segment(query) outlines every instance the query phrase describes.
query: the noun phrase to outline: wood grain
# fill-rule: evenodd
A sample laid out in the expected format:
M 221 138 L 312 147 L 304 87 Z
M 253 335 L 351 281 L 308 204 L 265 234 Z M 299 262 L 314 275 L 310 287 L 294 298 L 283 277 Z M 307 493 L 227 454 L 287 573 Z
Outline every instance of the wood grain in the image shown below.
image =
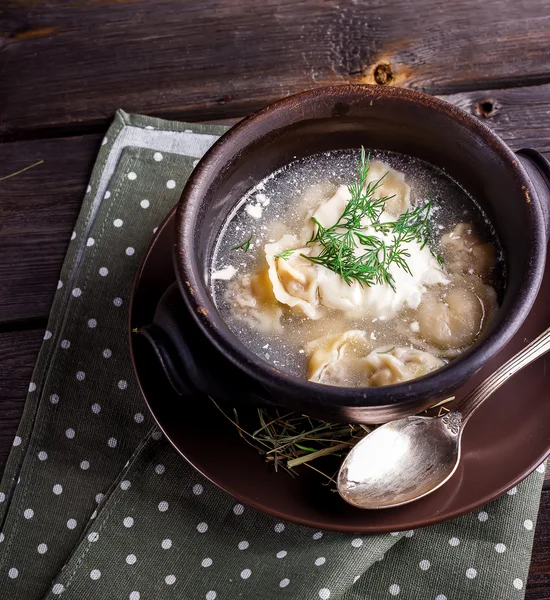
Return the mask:
M 199 119 L 241 116 L 276 98 L 311 87 L 344 82 L 398 84 L 434 93 L 538 84 L 550 82 L 550 16 L 539 0 L 516 2 L 481 2 L 477 0 L 368 1 L 360 0 L 202 0 L 198 2 L 191 0 L 86 0 L 45 3 L 38 0 L 5 0 L 0 15 L 0 135 L 4 138 L 56 134 L 62 131 L 85 132 L 108 121 L 116 108 L 182 119 Z
M 100 142 L 100 136 L 90 135 L 79 137 L 0 144 L 0 177 L 18 170 L 43 157 L 45 163 L 17 176 L 0 182 L 0 316 L 0 329 L 23 327 L 28 319 L 33 319 L 31 326 L 44 323 L 47 316 L 66 249 Z M 515 149 L 530 146 L 550 154 L 550 85 L 525 88 L 498 90 L 484 90 L 442 97 L 451 101 L 473 114 L 478 114 L 480 105 L 491 101 L 494 109 L 490 116 L 481 118 L 492 127 Z

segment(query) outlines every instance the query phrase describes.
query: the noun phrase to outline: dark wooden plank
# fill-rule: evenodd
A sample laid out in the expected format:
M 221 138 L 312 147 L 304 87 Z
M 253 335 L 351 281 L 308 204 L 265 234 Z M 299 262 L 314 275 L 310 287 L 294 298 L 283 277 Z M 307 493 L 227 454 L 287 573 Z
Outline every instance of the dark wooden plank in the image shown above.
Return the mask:
M 550 597 L 550 490 L 545 490 L 542 495 L 539 515 L 535 535 L 532 558 L 526 590 L 525 600 L 548 600 Z
M 0 145 L 0 178 L 24 168 L 43 158 L 44 163 L 6 180 L 0 182 L 0 290 L 0 326 L 26 319 L 43 319 L 47 317 L 66 250 L 100 143 L 101 136 L 91 136 Z
M 42 340 L 44 331 L 31 331 L 0 334 L 0 473 L 2 472 L 18 426 L 23 410 L 24 403 L 34 365 Z
M 403 0 L 362 2 L 358 0 L 265 0 L 256 3 L 245 0 L 80 0 L 46 3 L 35 0 L 6 0 L 0 18 L 0 132 L 4 135 L 27 136 L 61 127 L 82 131 L 107 122 L 116 108 L 184 119 L 201 119 L 243 115 L 277 97 L 314 86 L 345 82 L 397 84 L 437 93 L 550 82 L 550 18 L 538 0 L 511 2 L 468 0 Z
M 0 328 L 11 330 L 27 319 L 45 320 L 56 286 L 67 243 L 70 237 L 99 143 L 99 136 L 92 135 L 73 138 L 0 144 L 0 177 L 20 169 L 42 158 L 45 163 L 6 181 L 0 181 L 0 319 Z M 488 103 L 489 99 L 495 108 L 489 117 L 479 117 L 492 127 L 515 149 L 526 146 L 532 146 L 550 154 L 550 85 L 519 89 L 490 90 L 443 96 L 475 115 L 481 110 L 489 112 Z

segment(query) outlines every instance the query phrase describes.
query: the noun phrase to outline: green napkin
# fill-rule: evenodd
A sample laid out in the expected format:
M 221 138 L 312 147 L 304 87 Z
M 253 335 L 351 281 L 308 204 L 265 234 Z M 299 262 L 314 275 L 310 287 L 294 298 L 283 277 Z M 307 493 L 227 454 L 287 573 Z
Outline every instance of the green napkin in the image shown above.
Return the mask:
M 127 313 L 133 277 L 155 229 L 176 201 L 194 164 L 226 128 L 183 124 L 118 112 L 100 151 L 61 274 L 57 292 L 19 430 L 0 487 L 0 587 L 2 598 L 31 600 L 41 598 L 148 600 L 155 599 L 202 600 L 229 599 L 364 600 L 397 597 L 415 600 L 497 600 L 523 598 L 544 471 L 543 465 L 520 485 L 481 511 L 424 530 L 369 536 L 317 531 L 273 519 L 242 505 L 203 479 L 177 454 L 154 426 L 134 379 L 127 344 Z

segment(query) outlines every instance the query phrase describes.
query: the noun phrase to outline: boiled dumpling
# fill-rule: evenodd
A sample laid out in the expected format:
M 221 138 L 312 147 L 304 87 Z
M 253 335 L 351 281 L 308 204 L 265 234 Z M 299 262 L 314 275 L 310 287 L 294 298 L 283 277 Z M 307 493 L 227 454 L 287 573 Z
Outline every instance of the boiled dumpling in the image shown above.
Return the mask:
M 392 168 L 388 165 L 378 160 L 371 161 L 367 179 L 367 183 L 374 182 L 385 176 L 373 194 L 374 198 L 379 199 L 383 197 L 389 197 L 385 204 L 385 210 L 394 216 L 398 216 L 404 213 L 411 207 L 410 198 L 410 189 L 409 185 L 405 183 L 405 177 L 403 173 Z
M 300 255 L 311 253 L 311 248 L 297 248 L 298 242 L 296 236 L 287 234 L 275 243 L 267 244 L 265 248 L 266 259 L 269 267 L 268 273 L 272 286 L 273 293 L 276 299 L 283 304 L 295 309 L 300 313 L 311 319 L 319 319 L 323 311 L 319 305 L 317 268 L 315 264 Z M 293 249 L 292 253 L 284 258 L 276 256 L 287 249 Z
M 493 288 L 483 284 L 476 276 L 468 279 L 458 279 L 445 290 L 434 290 L 425 295 L 419 306 L 416 317 L 419 325 L 419 334 L 424 341 L 440 350 L 442 355 L 449 356 L 455 355 L 463 348 L 473 343 L 479 335 L 496 306 L 496 294 Z
M 256 273 L 243 275 L 228 284 L 226 296 L 227 301 L 231 303 L 233 314 L 241 320 L 245 321 L 257 329 L 266 332 L 274 332 L 281 329 L 280 319 L 282 315 L 282 309 L 275 298 L 267 268 Z
M 491 269 L 495 266 L 497 259 L 495 247 L 490 243 L 483 243 L 475 233 L 472 224 L 466 223 L 460 223 L 455 226 L 453 230 L 442 237 L 441 242 L 442 251 L 446 266 L 449 272 L 457 274 L 476 274 L 484 278 L 488 275 Z
M 420 377 L 444 365 L 443 361 L 427 352 L 408 347 L 384 347 L 371 351 L 366 331 L 350 330 L 339 336 L 330 336 L 310 343 L 307 348 L 310 354 L 309 369 L 309 380 L 321 383 L 349 387 L 377 387 L 399 383 Z

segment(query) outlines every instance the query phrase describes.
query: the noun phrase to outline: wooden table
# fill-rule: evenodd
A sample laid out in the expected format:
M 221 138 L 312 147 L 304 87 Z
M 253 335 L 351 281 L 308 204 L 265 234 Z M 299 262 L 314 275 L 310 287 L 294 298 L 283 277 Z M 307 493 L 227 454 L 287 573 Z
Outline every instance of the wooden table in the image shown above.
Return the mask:
M 490 124 L 514 149 L 530 146 L 550 155 L 550 8 L 539 0 L 508 2 L 493 0 L 371 0 L 65 0 L 53 4 L 32 0 L 3 0 L 0 15 L 0 178 L 44 159 L 44 163 L 0 183 L 0 466 L 5 462 L 21 413 L 33 366 L 38 352 L 61 265 L 101 139 L 116 108 L 168 118 L 193 121 L 238 118 L 278 98 L 314 86 L 347 82 L 405 86 L 441 96 Z M 526 598 L 550 599 L 550 484 L 543 495 Z

